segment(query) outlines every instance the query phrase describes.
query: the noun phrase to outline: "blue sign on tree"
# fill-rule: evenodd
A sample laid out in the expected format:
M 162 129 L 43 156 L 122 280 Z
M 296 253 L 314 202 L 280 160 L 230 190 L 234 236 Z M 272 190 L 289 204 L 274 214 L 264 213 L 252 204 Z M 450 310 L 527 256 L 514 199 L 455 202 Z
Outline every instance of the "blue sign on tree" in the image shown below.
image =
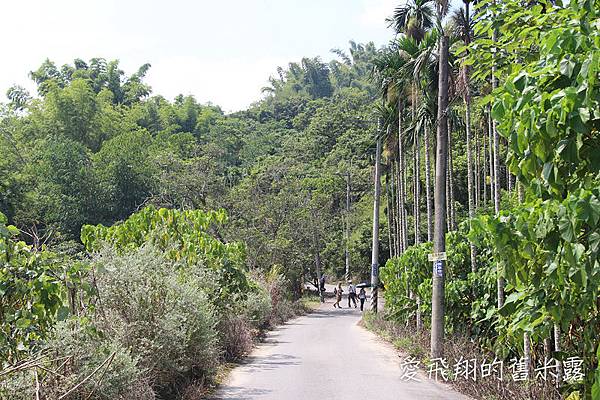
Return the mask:
M 435 260 L 433 264 L 433 272 L 434 276 L 441 277 L 443 276 L 443 261 L 441 260 Z

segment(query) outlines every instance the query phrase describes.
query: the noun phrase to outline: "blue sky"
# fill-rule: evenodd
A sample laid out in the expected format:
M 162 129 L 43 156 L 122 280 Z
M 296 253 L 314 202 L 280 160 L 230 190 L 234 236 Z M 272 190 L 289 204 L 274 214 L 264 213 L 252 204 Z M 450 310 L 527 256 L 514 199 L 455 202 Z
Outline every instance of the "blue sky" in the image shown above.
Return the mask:
M 146 61 L 152 64 L 147 80 L 154 92 L 170 99 L 180 93 L 193 95 L 201 102 L 211 101 L 229 111 L 241 110 L 260 98 L 260 88 L 266 85 L 268 77 L 274 74 L 277 66 L 284 66 L 305 56 L 320 56 L 325 60 L 332 58 L 331 48 L 346 48 L 349 40 L 360 42 L 373 41 L 379 46 L 390 40 L 394 32 L 386 28 L 385 19 L 402 0 L 164 0 L 18 0 L 4 3 L 0 19 L 0 34 L 3 39 L 0 69 L 0 92 L 4 93 L 13 84 L 20 84 L 33 91 L 34 85 L 28 80 L 28 73 L 48 57 L 60 65 L 78 57 L 86 60 L 95 56 L 120 60 L 122 68 L 129 74 Z

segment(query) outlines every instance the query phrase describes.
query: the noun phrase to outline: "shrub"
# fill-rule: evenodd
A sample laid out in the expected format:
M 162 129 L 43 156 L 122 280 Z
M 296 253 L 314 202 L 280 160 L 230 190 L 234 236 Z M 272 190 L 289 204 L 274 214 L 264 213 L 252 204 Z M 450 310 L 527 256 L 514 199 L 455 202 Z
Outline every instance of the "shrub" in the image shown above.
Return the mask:
M 241 306 L 244 314 L 254 329 L 262 329 L 269 326 L 271 314 L 273 309 L 271 299 L 269 293 L 259 287 L 256 292 L 251 293 L 247 296 L 246 300 L 242 302 Z
M 216 295 L 220 297 L 220 304 L 229 305 L 229 301 L 247 292 L 248 283 L 244 265 L 245 253 L 243 244 L 234 242 L 226 243 L 213 233 L 228 220 L 224 210 L 217 211 L 158 209 L 146 207 L 122 222 L 109 227 L 101 225 L 94 226 L 86 225 L 82 227 L 81 238 L 88 251 L 98 251 L 106 244 L 110 244 L 119 254 L 151 244 L 167 258 L 175 263 L 193 266 L 199 264 L 214 272 L 213 276 L 218 282 L 219 289 Z
M 36 397 L 36 372 L 41 383 L 40 392 L 41 398 L 54 399 L 59 397 L 81 382 L 87 377 L 92 376 L 69 395 L 67 399 L 84 399 L 153 400 L 155 395 L 144 376 L 145 371 L 138 365 L 138 359 L 133 357 L 128 349 L 112 337 L 99 335 L 91 325 L 82 323 L 77 319 L 57 324 L 53 335 L 44 347 L 44 356 L 38 363 L 42 365 L 46 371 L 53 370 L 59 373 L 48 373 L 40 368 L 36 371 L 31 368 L 5 376 L 0 382 L 0 398 L 19 400 L 28 400 Z
M 218 328 L 220 334 L 221 346 L 224 352 L 224 356 L 227 361 L 238 361 L 252 349 L 253 339 L 252 329 L 244 315 L 237 315 L 232 313 L 223 317 L 219 323 Z
M 299 302 L 295 302 L 285 298 L 278 300 L 276 307 L 274 307 L 272 312 L 271 319 L 271 324 L 275 325 L 280 324 L 303 313 L 304 310 L 300 307 Z
M 0 369 L 7 363 L 12 363 L 26 356 L 29 352 L 38 350 L 37 346 L 46 336 L 59 316 L 63 318 L 67 316 L 65 282 L 70 280 L 78 271 L 70 265 L 61 262 L 60 256 L 48 251 L 38 251 L 18 239 L 20 232 L 15 226 L 8 225 L 6 216 L 0 211 Z
M 218 361 L 217 320 L 214 308 L 205 292 L 205 283 L 211 279 L 203 279 L 200 273 L 193 274 L 181 268 L 176 268 L 174 264 L 151 246 L 147 245 L 130 252 L 118 255 L 108 248 L 100 253 L 94 262 L 98 269 L 97 283 L 99 295 L 99 325 L 106 334 L 115 338 L 139 357 L 140 366 L 148 370 L 152 384 L 162 393 L 170 392 L 194 377 L 211 375 Z

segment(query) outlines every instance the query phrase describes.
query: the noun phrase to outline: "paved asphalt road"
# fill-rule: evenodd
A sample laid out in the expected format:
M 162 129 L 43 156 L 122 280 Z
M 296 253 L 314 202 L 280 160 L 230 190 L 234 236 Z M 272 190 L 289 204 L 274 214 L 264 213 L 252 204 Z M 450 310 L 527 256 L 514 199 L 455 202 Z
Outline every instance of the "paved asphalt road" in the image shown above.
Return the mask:
M 217 392 L 214 399 L 261 400 L 367 399 L 387 400 L 470 399 L 453 391 L 449 387 L 427 379 L 424 375 L 420 375 L 421 382 L 408 382 L 401 379 L 400 358 L 392 347 L 367 330 L 357 325 L 361 317 L 360 311 L 353 308 L 334 309 L 330 298 L 326 303 L 313 313 L 290 321 L 269 334 L 264 342 L 250 355 L 244 364 L 234 369 L 228 380 Z M 347 306 L 347 301 L 344 297 L 342 305 Z

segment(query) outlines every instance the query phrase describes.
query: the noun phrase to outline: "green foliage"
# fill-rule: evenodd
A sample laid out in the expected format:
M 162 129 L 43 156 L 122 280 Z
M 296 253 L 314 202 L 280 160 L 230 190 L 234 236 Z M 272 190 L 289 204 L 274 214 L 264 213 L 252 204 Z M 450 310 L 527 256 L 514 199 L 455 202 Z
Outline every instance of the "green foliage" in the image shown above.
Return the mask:
M 497 311 L 498 349 L 506 351 L 506 342 L 519 349 L 525 331 L 536 343 L 549 336 L 553 324 L 560 326 L 562 331 L 578 337 L 568 350 L 583 356 L 587 373 L 582 392 L 586 397 L 590 396 L 597 358 L 599 326 L 597 281 L 600 277 L 598 224 L 600 219 L 600 167 L 598 133 L 600 122 L 599 44 L 598 11 L 600 4 L 596 1 L 571 2 L 567 7 L 542 2 L 531 9 L 523 9 L 515 2 L 505 2 L 493 9 L 502 28 L 501 47 L 508 52 L 494 58 L 501 63 L 507 63 L 532 49 L 520 63 L 501 69 L 505 83 L 493 95 L 492 116 L 498 121 L 500 134 L 509 141 L 507 165 L 526 189 L 527 201 L 494 217 L 483 216 L 473 221 L 472 238 L 478 237 L 490 245 L 499 275 L 506 278 L 508 295 L 504 306 Z M 489 43 L 483 39 L 475 41 L 473 49 L 475 59 Z M 495 24 L 481 25 L 489 31 Z M 514 47 L 503 45 L 512 42 Z
M 123 133 L 116 137 L 104 142 L 101 149 L 94 156 L 95 173 L 100 191 L 104 201 L 100 202 L 101 210 L 105 210 L 103 221 L 108 221 L 125 218 L 137 209 L 142 199 L 149 197 L 152 186 L 153 176 L 152 166 L 149 162 L 149 147 L 152 143 L 152 139 L 148 132 L 142 130 Z
M 468 228 L 464 225 L 460 231 L 449 232 L 446 236 L 447 256 L 448 260 L 445 269 L 447 281 L 446 288 L 446 323 L 450 332 L 459 332 L 475 336 L 488 329 L 489 325 L 481 323 L 490 308 L 493 309 L 494 303 L 490 299 L 495 287 L 495 281 L 490 282 L 487 263 L 482 262 L 477 273 L 470 273 L 470 247 L 464 231 Z M 381 270 L 381 279 L 385 286 L 386 307 L 391 318 L 405 322 L 414 319 L 417 309 L 417 297 L 424 321 L 428 322 L 431 310 L 431 271 L 432 265 L 427 256 L 432 253 L 432 242 L 427 242 L 409 248 L 399 256 L 389 260 Z
M 573 1 L 570 7 L 562 8 L 554 13 L 555 24 L 552 30 L 541 33 L 539 39 L 539 59 L 513 72 L 507 77 L 504 87 L 497 93 L 492 111 L 492 116 L 500 122 L 500 131 L 511 143 L 508 161 L 511 170 L 523 182 L 531 185 L 537 196 L 564 198 L 566 194 L 582 187 L 588 187 L 596 181 L 600 170 L 600 159 L 597 151 L 600 145 L 597 133 L 600 128 L 600 83 L 597 78 L 600 68 L 600 52 L 598 44 L 600 40 L 597 23 L 598 3 L 589 1 L 579 5 Z M 534 13 L 531 18 L 546 19 Z M 516 40 L 519 36 L 510 38 Z
M 97 283 L 101 309 L 96 324 L 103 334 L 117 340 L 139 358 L 139 366 L 149 371 L 153 386 L 168 391 L 169 386 L 177 383 L 181 376 L 210 375 L 218 360 L 218 340 L 215 328 L 218 321 L 216 310 L 218 299 L 210 297 L 213 290 L 214 275 L 205 271 L 182 271 L 159 246 L 146 245 L 121 255 L 116 254 L 113 249 L 102 251 L 93 262 L 98 270 Z
M 225 223 L 227 218 L 224 210 L 205 212 L 198 210 L 189 210 L 181 211 L 162 208 L 157 210 L 152 207 L 148 207 L 130 216 L 123 222 L 110 227 L 85 225 L 82 229 L 81 240 L 89 251 L 98 251 L 105 243 L 113 246 L 116 250 L 124 253 L 130 250 L 134 250 L 149 242 L 165 253 L 166 257 L 180 265 L 205 265 L 216 273 L 218 281 L 218 296 L 224 301 L 231 296 L 245 292 L 249 288 L 244 269 L 244 251 L 241 243 L 224 243 L 213 235 L 210 231 Z
M 0 322 L 0 358 L 9 363 L 17 361 L 29 352 L 37 349 L 41 340 L 45 338 L 57 319 L 65 319 L 70 313 L 66 302 L 67 294 L 66 286 L 78 283 L 80 279 L 80 273 L 85 267 L 79 263 L 67 263 L 56 255 L 44 249 L 37 251 L 16 238 L 20 231 L 12 225 L 6 225 L 6 217 L 0 212 Z
M 421 284 L 430 278 L 430 272 L 431 264 L 428 260 L 428 256 L 431 252 L 432 244 L 429 242 L 415 246 L 411 246 L 400 256 L 389 260 L 381 270 L 380 275 L 382 281 L 386 289 L 385 294 L 387 307 L 393 317 L 402 320 L 408 320 L 413 317 L 417 307 L 416 297 L 411 293 L 418 289 Z

